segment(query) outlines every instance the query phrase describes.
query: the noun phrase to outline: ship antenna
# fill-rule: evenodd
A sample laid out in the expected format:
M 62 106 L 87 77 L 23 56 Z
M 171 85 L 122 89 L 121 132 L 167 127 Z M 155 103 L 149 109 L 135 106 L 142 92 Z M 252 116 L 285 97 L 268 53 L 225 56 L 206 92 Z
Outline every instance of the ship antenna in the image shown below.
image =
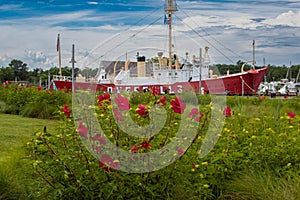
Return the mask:
M 172 67 L 172 16 L 173 12 L 178 11 L 177 7 L 176 0 L 166 0 L 165 5 L 164 11 L 168 14 L 167 19 L 167 23 L 169 26 L 169 69 L 173 68 Z

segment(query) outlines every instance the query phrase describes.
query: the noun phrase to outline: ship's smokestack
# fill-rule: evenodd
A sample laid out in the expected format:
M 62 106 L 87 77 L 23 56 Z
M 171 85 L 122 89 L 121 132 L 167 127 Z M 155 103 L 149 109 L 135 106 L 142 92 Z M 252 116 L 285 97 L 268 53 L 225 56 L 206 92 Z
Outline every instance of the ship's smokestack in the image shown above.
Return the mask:
M 175 54 L 174 53 L 175 67 L 176 69 L 180 69 L 179 59 L 177 55 Z
M 138 77 L 146 77 L 146 65 L 145 60 L 146 62 L 145 56 L 138 56 L 137 59 L 137 73 Z
M 162 66 L 162 62 L 163 64 L 162 58 L 163 52 L 158 52 L 157 55 L 158 55 L 159 67 L 161 70 Z

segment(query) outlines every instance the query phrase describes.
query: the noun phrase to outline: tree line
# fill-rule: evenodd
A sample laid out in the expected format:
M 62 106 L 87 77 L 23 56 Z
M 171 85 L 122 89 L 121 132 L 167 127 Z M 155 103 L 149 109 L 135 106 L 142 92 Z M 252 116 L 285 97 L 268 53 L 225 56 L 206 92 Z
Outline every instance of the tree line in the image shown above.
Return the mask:
M 45 82 L 47 82 L 50 75 L 50 79 L 52 79 L 53 75 L 60 75 L 60 69 L 57 67 L 53 67 L 47 70 L 39 68 L 32 69 L 30 70 L 26 63 L 25 63 L 20 60 L 14 59 L 9 63 L 7 67 L 0 68 L 0 83 L 10 80 L 11 81 L 28 81 L 29 83 L 38 85 L 41 81 L 45 86 Z M 298 83 L 300 80 L 299 73 L 300 65 L 293 65 L 289 67 L 285 66 L 280 66 L 268 65 L 269 69 L 266 75 L 266 81 L 278 81 L 282 79 L 288 78 L 290 80 L 296 79 L 298 75 Z M 222 75 L 227 74 L 228 69 L 230 74 L 240 72 L 243 62 L 239 60 L 236 65 L 222 64 L 216 64 L 211 68 L 215 74 Z M 88 78 L 93 77 L 97 74 L 98 69 L 94 69 L 86 68 L 84 69 L 74 68 L 75 78 L 79 73 L 84 77 Z M 72 76 L 72 68 L 66 66 L 61 69 L 63 76 Z M 252 65 L 245 65 L 244 68 L 245 71 L 250 69 Z M 258 66 L 255 68 L 260 68 L 263 66 Z
M 25 63 L 20 60 L 14 59 L 9 63 L 7 67 L 4 67 L 0 68 L 0 83 L 2 83 L 8 81 L 26 81 L 32 84 L 38 85 L 41 81 L 44 86 L 48 79 L 50 75 L 50 79 L 52 79 L 54 75 L 60 75 L 60 71 L 59 67 L 53 67 L 49 69 L 46 70 L 41 68 L 35 68 L 30 70 L 26 63 Z M 76 68 L 75 67 L 74 72 L 75 77 L 79 74 L 80 74 L 85 77 L 92 77 L 96 75 L 98 69 L 91 69 L 87 68 L 83 69 Z M 66 66 L 61 68 L 62 75 L 65 76 L 72 76 L 72 68 Z

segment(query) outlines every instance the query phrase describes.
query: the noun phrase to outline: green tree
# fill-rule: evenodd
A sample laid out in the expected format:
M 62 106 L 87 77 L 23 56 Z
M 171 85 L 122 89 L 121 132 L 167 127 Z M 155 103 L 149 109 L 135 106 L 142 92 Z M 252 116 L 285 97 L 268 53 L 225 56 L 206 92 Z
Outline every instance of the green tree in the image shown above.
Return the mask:
M 9 67 L 14 71 L 14 75 L 16 80 L 26 80 L 28 72 L 28 68 L 26 63 L 23 63 L 21 60 L 17 60 L 15 59 L 10 62 L 12 63 L 9 63 Z
M 13 69 L 9 67 L 4 67 L 6 68 L 0 68 L 0 83 L 10 80 L 14 80 L 14 73 Z

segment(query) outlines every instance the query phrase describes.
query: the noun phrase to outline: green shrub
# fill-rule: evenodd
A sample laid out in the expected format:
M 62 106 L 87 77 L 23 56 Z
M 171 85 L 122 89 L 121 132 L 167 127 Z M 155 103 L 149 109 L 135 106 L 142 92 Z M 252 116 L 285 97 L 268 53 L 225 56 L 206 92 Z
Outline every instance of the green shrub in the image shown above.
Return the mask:
M 15 114 L 30 117 L 47 119 L 48 118 L 53 118 L 55 114 L 54 113 L 59 105 L 68 104 L 71 102 L 71 94 L 63 91 L 41 90 L 34 86 L 30 87 L 22 87 L 12 84 L 10 85 L 4 85 L 0 86 L 1 98 L 1 103 L 0 107 L 2 112 L 9 114 Z
M 297 108 L 289 106 L 299 103 L 297 101 L 277 100 L 252 98 L 230 97 L 231 109 L 217 143 L 209 154 L 203 158 L 199 158 L 199 150 L 206 136 L 206 132 L 209 127 L 211 116 L 211 102 L 201 106 L 203 117 L 198 125 L 197 135 L 192 144 L 180 159 L 159 170 L 146 173 L 127 173 L 101 166 L 96 154 L 92 152 L 94 156 L 85 148 L 90 144 L 84 137 L 90 138 L 94 135 L 82 135 L 81 140 L 75 125 L 71 119 L 66 117 L 64 112 L 60 112 L 62 118 L 60 128 L 56 133 L 40 132 L 31 142 L 30 153 L 34 168 L 38 174 L 39 194 L 56 199 L 65 198 L 81 199 L 86 198 L 93 199 L 97 198 L 102 199 L 215 199 L 220 198 L 231 199 L 246 198 L 251 191 L 245 191 L 245 187 L 254 188 L 255 184 L 266 194 L 261 194 L 262 199 L 270 193 L 289 191 L 284 197 L 298 197 L 296 192 L 298 188 L 296 178 L 292 179 L 300 168 L 300 158 L 293 155 L 300 155 L 300 141 L 299 130 L 300 118 Z M 90 109 L 95 109 L 100 124 L 109 140 L 123 149 L 130 151 L 133 144 L 140 144 L 145 138 L 136 138 L 124 132 L 116 122 L 112 111 L 115 107 L 109 104 L 109 100 L 104 100 L 95 107 L 87 105 L 91 99 L 85 92 L 81 98 L 86 104 L 81 115 L 88 117 Z M 169 102 L 176 97 L 167 95 L 167 104 L 166 109 L 167 117 L 163 128 L 152 139 L 145 137 L 152 147 L 148 149 L 139 149 L 140 153 L 156 150 L 175 139 L 178 126 L 182 119 L 179 114 L 174 114 Z M 149 115 L 139 116 L 137 112 L 140 104 L 153 105 L 158 102 L 160 97 L 154 97 L 147 93 L 135 93 L 131 98 L 129 116 L 141 126 L 149 124 Z M 236 176 L 248 170 L 260 170 L 260 174 Z M 263 169 L 270 169 L 270 174 L 276 178 L 269 178 L 269 175 L 263 176 Z M 82 123 L 89 129 L 93 128 L 83 116 Z M 277 182 L 283 181 L 283 177 L 293 182 L 283 182 L 276 186 Z M 286 112 L 294 112 L 295 116 L 289 116 Z M 294 183 L 295 187 L 287 187 L 288 183 Z M 203 102 L 208 101 L 208 97 L 203 97 Z M 156 116 L 159 122 L 163 116 Z M 272 190 L 274 186 L 278 187 L 278 191 Z M 230 191 L 229 183 L 234 185 Z M 152 131 L 145 128 L 144 132 Z M 187 103 L 187 107 L 193 106 Z M 213 109 L 219 109 L 216 105 Z M 224 113 L 221 108 L 220 113 Z M 240 180 L 245 180 L 243 184 Z

